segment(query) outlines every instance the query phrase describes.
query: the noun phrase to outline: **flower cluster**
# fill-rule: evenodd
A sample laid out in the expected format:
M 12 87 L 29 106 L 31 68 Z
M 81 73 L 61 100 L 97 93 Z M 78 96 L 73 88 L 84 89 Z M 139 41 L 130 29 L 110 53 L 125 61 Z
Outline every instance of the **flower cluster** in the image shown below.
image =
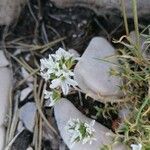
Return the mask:
M 51 91 L 45 91 L 45 98 L 50 100 L 50 106 L 53 106 L 60 98 L 62 93 L 66 96 L 69 92 L 70 87 L 74 87 L 77 86 L 77 82 L 73 79 L 74 75 L 74 74 L 71 69 L 72 69 L 72 67 L 75 63 L 76 59 L 73 54 L 71 54 L 63 49 L 61 48 L 60 48 L 55 52 L 57 53 L 49 55 L 49 58 L 45 58 L 40 60 L 41 64 L 41 76 L 47 81 L 51 81 L 50 87 Z
M 84 144 L 88 142 L 91 144 L 93 140 L 97 140 L 94 138 L 94 134 L 95 130 L 93 127 L 95 122 L 95 120 L 93 121 L 89 124 L 86 123 L 81 121 L 78 119 L 73 119 L 69 120 L 67 124 L 66 129 L 69 133 L 71 138 L 71 141 L 70 141 L 73 145 L 76 142 L 82 142 L 82 144 Z

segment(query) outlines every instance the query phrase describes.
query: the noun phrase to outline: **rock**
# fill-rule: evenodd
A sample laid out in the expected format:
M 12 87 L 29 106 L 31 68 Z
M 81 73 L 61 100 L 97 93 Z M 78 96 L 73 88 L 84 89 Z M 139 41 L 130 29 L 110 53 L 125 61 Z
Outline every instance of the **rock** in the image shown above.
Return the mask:
M 5 136 L 5 130 L 4 123 L 5 119 L 9 106 L 8 102 L 9 100 L 10 89 L 12 85 L 11 78 L 11 73 L 10 69 L 6 67 L 8 64 L 8 62 L 2 51 L 0 51 L 0 64 L 1 62 L 0 67 L 0 150 L 3 150 L 4 146 Z
M 112 14 L 117 12 L 119 11 L 120 13 L 121 9 L 121 5 L 120 0 L 51 0 L 56 6 L 61 8 L 72 7 L 81 6 L 79 7 L 84 7 L 88 8 L 92 10 L 98 15 Z M 150 5 L 150 1 L 148 0 L 137 0 L 138 15 L 141 16 L 146 15 L 144 14 L 149 14 Z M 128 18 L 133 16 L 132 9 L 132 5 L 131 0 L 125 0 L 126 10 Z
M 70 119 L 70 118 L 74 119 L 78 119 L 77 118 L 87 123 L 89 123 L 93 120 L 89 118 L 88 118 L 81 113 L 81 112 L 77 110 L 71 102 L 66 99 L 61 99 L 54 107 L 54 112 L 58 128 L 60 132 L 60 134 L 62 138 L 67 145 L 70 150 L 97 150 L 103 147 L 104 144 L 110 144 L 112 143 L 112 139 L 110 135 L 114 134 L 107 128 L 97 122 L 96 121 L 94 127 L 96 132 L 95 132 L 94 136 L 97 140 L 92 142 L 92 144 L 83 144 L 79 142 L 74 144 L 74 145 L 72 148 L 70 141 L 70 136 L 65 129 L 67 123 Z M 126 150 L 126 147 L 121 144 L 116 144 L 113 146 L 113 150 Z
M 35 122 L 36 110 L 36 106 L 34 102 L 28 102 L 28 103 L 22 106 L 19 111 L 19 117 L 21 121 L 22 121 L 24 125 L 29 131 L 33 132 L 33 130 Z
M 24 4 L 26 0 L 0 0 L 0 25 L 10 25 L 14 19 L 15 19 L 19 16 L 21 9 L 21 5 L 22 5 Z
M 28 87 L 26 88 L 21 91 L 20 100 L 21 101 L 25 100 L 26 97 L 31 93 L 32 89 L 31 87 Z
M 19 121 L 17 128 L 17 132 L 23 132 L 21 131 L 25 129 L 23 125 L 22 121 Z
M 33 148 L 31 147 L 29 147 L 25 150 L 33 150 Z
M 80 57 L 80 55 L 77 51 L 73 49 L 69 49 L 68 52 L 74 55 L 74 57 L 78 57 L 76 58 Z
M 108 102 L 106 101 L 114 102 L 116 98 L 120 98 L 123 95 L 118 86 L 121 86 L 122 82 L 123 81 L 119 78 L 114 76 L 110 76 L 109 72 L 111 68 L 116 69 L 117 69 L 116 65 L 113 63 L 117 64 L 117 60 L 113 57 L 109 58 L 107 57 L 114 56 L 115 54 L 115 50 L 104 38 L 98 37 L 94 37 L 91 41 L 89 45 L 81 57 L 79 61 L 76 65 L 74 70 L 75 76 L 75 80 L 77 81 L 78 85 L 84 93 L 96 100 L 103 102 Z M 108 61 L 110 62 L 108 62 L 104 61 L 104 59 Z
M 5 56 L 4 52 L 1 50 L 0 51 L 0 67 L 5 67 L 9 65 L 9 63 Z
M 1 134 L 0 139 L 0 150 L 4 150 L 3 147 L 4 149 L 5 136 L 6 132 L 5 134 L 5 130 L 4 127 L 0 127 L 0 136 Z

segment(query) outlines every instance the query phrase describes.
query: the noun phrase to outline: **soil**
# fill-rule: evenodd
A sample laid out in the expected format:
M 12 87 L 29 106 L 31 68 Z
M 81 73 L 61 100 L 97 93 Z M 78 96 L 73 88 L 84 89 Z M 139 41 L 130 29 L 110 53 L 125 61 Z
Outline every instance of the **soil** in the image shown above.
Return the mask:
M 4 38 L 4 34 L 7 30 L 7 37 L 5 33 L 5 42 L 8 43 L 13 40 L 21 38 L 20 42 L 27 44 L 41 45 L 55 40 L 62 37 L 65 37 L 65 40 L 56 44 L 43 54 L 36 52 L 32 52 L 26 51 L 16 55 L 19 58 L 25 58 L 29 54 L 31 55 L 28 64 L 34 68 L 37 68 L 33 61 L 35 58 L 39 63 L 39 59 L 45 56 L 50 53 L 54 53 L 59 47 L 63 47 L 67 49 L 71 48 L 77 50 L 81 54 L 83 53 L 89 42 L 93 37 L 98 36 L 102 36 L 107 38 L 111 43 L 112 39 L 117 39 L 125 34 L 122 17 L 118 14 L 115 15 L 97 16 L 91 10 L 84 8 L 79 7 L 64 9 L 59 9 L 55 7 L 51 4 L 49 0 L 42 0 L 40 4 L 35 0 L 32 0 L 23 10 L 18 20 L 6 30 L 6 26 L 0 27 L 1 40 Z M 110 112 L 111 116 L 106 113 L 106 118 L 102 115 L 95 117 L 97 113 L 95 106 L 102 108 L 104 108 L 104 104 L 94 101 L 90 98 L 86 99 L 84 94 L 81 94 L 83 106 L 81 103 L 78 92 L 68 96 L 67 97 L 78 109 L 89 117 L 94 118 L 101 123 L 110 129 L 114 131 L 114 123 L 118 118 L 117 112 Z M 28 132 L 25 130 L 17 139 L 13 145 L 11 150 L 18 150 L 20 149 L 25 150 L 31 144 L 32 140 L 32 133 Z M 14 86 L 22 79 L 19 64 L 13 59 L 11 59 L 14 75 Z M 59 146 L 51 146 L 51 141 L 43 140 L 42 149 L 45 150 L 51 150 L 58 149 Z M 141 29 L 145 26 L 149 24 L 148 18 L 143 18 L 139 20 Z M 24 102 L 19 102 L 19 107 L 30 101 L 34 101 L 34 100 L 31 94 Z M 13 48 L 6 48 L 10 53 L 14 54 L 17 48 L 16 44 L 12 43 Z M 54 118 L 53 114 L 49 108 L 44 109 L 46 116 Z M 133 20 L 129 18 L 129 27 L 131 32 L 134 29 L 133 24 Z M 20 90 L 27 86 L 24 84 L 18 88 L 14 89 L 14 95 Z M 52 115 L 48 115 L 50 111 Z M 21 48 L 25 50 L 27 48 Z M 27 138 L 28 135 L 31 138 Z M 112 104 L 107 104 L 110 106 Z M 58 147 L 54 149 L 53 147 Z

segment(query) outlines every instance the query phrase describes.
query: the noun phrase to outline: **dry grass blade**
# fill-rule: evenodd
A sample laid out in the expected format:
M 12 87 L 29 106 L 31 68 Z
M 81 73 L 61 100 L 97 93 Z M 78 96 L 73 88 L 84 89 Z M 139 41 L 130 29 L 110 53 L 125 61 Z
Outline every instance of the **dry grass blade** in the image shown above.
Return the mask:
M 36 69 L 36 70 L 30 73 L 29 76 L 22 80 L 17 84 L 16 88 L 18 88 L 27 81 L 27 79 L 35 75 L 40 69 Z
M 12 96 L 13 98 L 12 91 L 13 91 L 11 88 L 9 95 L 9 106 L 8 119 L 8 125 L 6 135 L 6 143 L 5 141 L 6 145 L 9 143 L 9 137 L 11 125 L 12 119 L 13 114 L 12 113 L 13 103 L 12 105 L 13 101 L 12 103 Z
M 5 147 L 9 149 L 11 146 L 11 145 L 14 141 L 14 139 L 13 141 L 16 129 L 18 122 L 18 114 L 19 116 L 18 110 L 18 106 L 19 100 L 18 102 L 18 97 L 16 97 L 15 101 L 15 105 L 14 110 L 13 117 L 11 121 L 11 124 L 9 128 L 9 131 L 7 139 L 7 144 L 9 145 L 5 145 L 7 146 Z
M 37 80 L 35 76 L 34 83 L 34 98 L 36 103 L 37 109 L 41 117 L 48 127 L 57 135 L 58 135 L 57 131 L 52 127 L 46 118 L 41 109 L 41 103 L 40 105 L 39 100 L 36 89 L 37 87 Z
M 25 48 L 29 50 L 29 51 L 33 51 L 42 50 L 41 53 L 44 53 L 45 51 L 53 46 L 58 43 L 66 39 L 66 37 L 63 37 L 58 39 L 43 45 L 39 45 L 27 44 L 21 42 L 17 42 L 13 43 L 16 44 L 14 45 L 18 47 L 19 45 L 21 48 Z M 13 47 L 13 45 L 8 45 L 9 46 Z M 6 46 L 7 48 L 7 44 Z

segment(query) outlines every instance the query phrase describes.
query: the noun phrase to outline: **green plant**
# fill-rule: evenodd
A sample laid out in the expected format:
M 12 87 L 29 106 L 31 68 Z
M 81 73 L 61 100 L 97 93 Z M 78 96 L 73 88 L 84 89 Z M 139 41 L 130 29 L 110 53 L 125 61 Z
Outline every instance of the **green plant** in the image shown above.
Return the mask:
M 150 148 L 150 57 L 149 53 L 150 49 L 149 50 L 150 44 L 150 26 L 149 26 L 139 34 L 138 23 L 137 11 L 136 4 L 136 0 L 132 0 L 132 6 L 134 19 L 135 35 L 136 35 L 135 44 L 133 41 L 128 35 L 129 28 L 128 30 L 128 28 L 126 12 L 125 11 L 124 0 L 122 0 L 122 6 L 125 25 L 126 32 L 126 36 L 121 37 L 119 41 L 113 41 L 116 43 L 120 44 L 124 47 L 119 49 L 118 50 L 118 55 L 116 56 L 119 62 L 119 71 L 117 70 L 111 70 L 111 73 L 116 76 L 121 77 L 124 81 L 124 83 L 121 89 L 124 93 L 125 97 L 126 100 L 127 98 L 127 105 L 129 105 L 131 109 L 130 117 L 129 115 L 120 126 L 116 132 L 116 137 L 114 138 L 114 142 L 119 141 L 126 144 L 128 147 L 132 148 L 132 150 L 136 149 L 136 148 L 144 150 L 149 150 Z M 106 145 L 104 148 L 107 149 Z

